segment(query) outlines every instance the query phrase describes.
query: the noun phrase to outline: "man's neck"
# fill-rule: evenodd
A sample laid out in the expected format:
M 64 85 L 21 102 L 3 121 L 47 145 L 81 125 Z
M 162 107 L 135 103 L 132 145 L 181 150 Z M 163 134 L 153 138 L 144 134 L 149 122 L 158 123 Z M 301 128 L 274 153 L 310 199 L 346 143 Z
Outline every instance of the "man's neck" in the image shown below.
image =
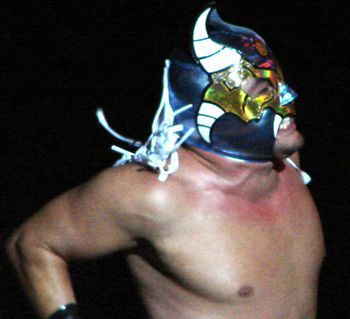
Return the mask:
M 229 193 L 234 193 L 253 201 L 265 198 L 271 194 L 276 189 L 278 181 L 278 172 L 276 171 L 272 162 L 256 163 L 242 162 L 233 160 L 193 147 L 187 147 L 179 150 L 180 160 L 183 171 L 202 187 L 208 189 L 212 188 Z

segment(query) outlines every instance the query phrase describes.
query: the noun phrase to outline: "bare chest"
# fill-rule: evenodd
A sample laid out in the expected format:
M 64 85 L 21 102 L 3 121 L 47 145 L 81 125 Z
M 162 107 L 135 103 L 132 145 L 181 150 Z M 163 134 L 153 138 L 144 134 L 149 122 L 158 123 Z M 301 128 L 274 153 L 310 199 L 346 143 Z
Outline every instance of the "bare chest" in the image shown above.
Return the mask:
M 146 287 L 149 283 L 150 278 L 155 278 L 165 288 L 164 293 L 177 296 L 186 292 L 213 301 L 233 305 L 254 302 L 254 307 L 264 307 L 268 309 L 266 302 L 272 303 L 275 310 L 277 304 L 286 309 L 304 308 L 304 313 L 315 306 L 317 279 L 320 266 L 324 253 L 323 238 L 317 210 L 307 190 L 301 186 L 301 190 L 290 192 L 283 188 L 269 201 L 250 203 L 232 198 L 226 202 L 204 196 L 198 200 L 180 204 L 178 216 L 171 225 L 167 225 L 167 231 L 151 240 L 158 261 L 157 265 L 148 260 L 137 258 L 132 261 L 136 274 Z

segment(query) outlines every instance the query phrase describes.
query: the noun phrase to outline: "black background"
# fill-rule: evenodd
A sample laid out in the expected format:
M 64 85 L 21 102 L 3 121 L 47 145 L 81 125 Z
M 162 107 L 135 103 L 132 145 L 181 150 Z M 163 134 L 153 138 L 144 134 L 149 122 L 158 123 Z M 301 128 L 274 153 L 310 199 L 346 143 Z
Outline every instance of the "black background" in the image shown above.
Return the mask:
M 97 107 L 103 107 L 111 125 L 125 135 L 141 138 L 146 138 L 161 92 L 161 81 L 163 62 L 175 47 L 188 47 L 190 31 L 195 18 L 208 1 L 131 1 L 117 0 L 112 2 L 62 1 L 28 1 L 24 3 L 14 2 L 0 5 L 2 24 L 0 31 L 1 129 L 1 211 L 0 318 L 5 319 L 35 317 L 4 255 L 4 240 L 13 229 L 54 196 L 81 183 L 104 168 L 111 165 L 117 157 L 108 148 L 114 141 L 97 123 L 94 113 Z M 350 218 L 348 213 L 349 171 L 349 128 L 346 124 L 349 100 L 345 91 L 348 85 L 345 74 L 348 74 L 347 53 L 349 8 L 345 1 L 248 1 L 218 1 L 219 10 L 224 20 L 251 28 L 263 36 L 281 63 L 287 81 L 299 94 L 298 101 L 299 128 L 306 138 L 306 144 L 302 154 L 302 167 L 314 177 L 310 188 L 319 209 L 325 233 L 328 255 L 321 272 L 320 287 L 319 318 L 349 318 L 348 276 Z M 142 318 L 143 310 L 120 254 L 102 259 L 71 265 L 72 275 L 81 306 L 91 318 Z

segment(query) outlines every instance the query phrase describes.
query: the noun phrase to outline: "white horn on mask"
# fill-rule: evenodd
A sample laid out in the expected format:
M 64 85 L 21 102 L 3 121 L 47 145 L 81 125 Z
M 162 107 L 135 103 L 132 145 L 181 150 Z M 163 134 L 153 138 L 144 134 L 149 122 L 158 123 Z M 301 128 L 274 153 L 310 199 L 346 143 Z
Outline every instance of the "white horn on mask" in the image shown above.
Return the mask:
M 195 24 L 193 32 L 193 46 L 195 57 L 206 71 L 209 73 L 214 73 L 238 64 L 241 58 L 240 54 L 235 50 L 213 41 L 209 36 L 206 26 L 208 16 L 213 8 L 209 8 L 200 15 Z M 209 102 L 203 102 L 200 107 L 197 116 L 197 128 L 200 135 L 207 143 L 211 143 L 210 133 L 213 125 L 219 117 L 220 117 L 226 112 L 216 105 Z
M 219 117 L 220 117 L 226 112 L 214 104 L 206 102 L 203 102 L 200 107 L 198 112 L 197 119 L 197 126 L 199 133 L 201 136 L 207 143 L 211 143 L 210 133 L 213 125 Z
M 221 44 L 214 42 L 209 36 L 206 26 L 208 16 L 212 8 L 209 8 L 200 15 L 195 24 L 193 32 L 193 47 L 195 56 L 203 67 L 208 73 L 214 73 L 235 65 L 236 65 L 240 62 L 241 56 L 235 49 L 229 48 Z

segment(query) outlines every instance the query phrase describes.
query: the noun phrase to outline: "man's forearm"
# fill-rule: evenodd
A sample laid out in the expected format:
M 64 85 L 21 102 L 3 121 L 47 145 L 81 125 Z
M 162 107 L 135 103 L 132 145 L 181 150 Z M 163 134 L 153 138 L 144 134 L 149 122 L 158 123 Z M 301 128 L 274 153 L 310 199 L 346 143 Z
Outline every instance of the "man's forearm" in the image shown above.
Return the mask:
M 59 309 L 63 305 L 71 304 L 76 302 L 67 268 L 67 263 L 62 258 L 40 243 L 34 243 L 29 239 L 20 239 L 16 235 L 9 241 L 8 248 L 8 252 L 18 274 L 26 293 L 31 301 L 40 318 L 47 318 Z

